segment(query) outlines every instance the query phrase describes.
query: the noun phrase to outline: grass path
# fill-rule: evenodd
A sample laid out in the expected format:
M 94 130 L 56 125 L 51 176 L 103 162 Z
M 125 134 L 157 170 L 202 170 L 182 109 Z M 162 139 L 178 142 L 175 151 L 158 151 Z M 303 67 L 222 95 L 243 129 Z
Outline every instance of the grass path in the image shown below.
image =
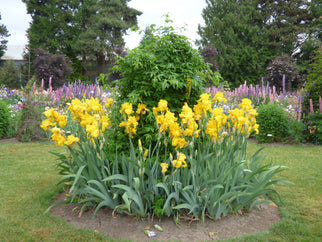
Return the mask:
M 35 143 L 0 143 L 0 241 L 90 241 L 113 240 L 92 231 L 78 229 L 49 214 L 43 214 L 53 198 L 58 194 L 59 189 L 56 185 L 59 180 L 55 166 L 55 157 L 48 152 L 53 151 L 65 151 L 48 142 L 39 142 Z M 273 159 L 277 164 L 288 166 L 287 170 L 279 174 L 280 177 L 293 182 L 294 186 L 279 186 L 275 187 L 282 197 L 283 204 L 275 199 L 280 208 L 283 219 L 271 228 L 270 231 L 242 237 L 231 241 L 322 241 L 322 205 L 322 176 L 322 146 L 299 145 L 295 146 L 282 145 L 280 146 L 265 146 L 263 153 L 267 153 L 267 160 Z M 247 151 L 251 154 L 264 145 L 249 144 Z

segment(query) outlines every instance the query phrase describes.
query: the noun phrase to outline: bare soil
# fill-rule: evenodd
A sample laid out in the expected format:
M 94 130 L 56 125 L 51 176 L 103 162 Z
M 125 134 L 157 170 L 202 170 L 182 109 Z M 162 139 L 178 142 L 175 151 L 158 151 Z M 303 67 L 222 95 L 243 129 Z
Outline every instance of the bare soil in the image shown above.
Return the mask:
M 274 203 L 271 204 L 262 204 L 259 208 L 255 207 L 250 213 L 237 213 L 228 215 L 216 221 L 206 218 L 204 223 L 201 221 L 190 221 L 182 219 L 180 225 L 176 225 L 173 218 L 163 217 L 161 221 L 155 219 L 149 223 L 148 219 L 138 219 L 125 214 L 113 213 L 111 209 L 106 208 L 99 210 L 93 219 L 93 211 L 86 211 L 79 217 L 80 206 L 76 204 L 68 204 L 55 207 L 50 211 L 53 215 L 63 219 L 68 223 L 80 228 L 90 229 L 106 235 L 113 238 L 126 239 L 137 241 L 155 240 L 162 241 L 176 240 L 179 241 L 200 241 L 226 239 L 268 230 L 276 222 L 280 220 L 279 210 Z M 148 238 L 143 230 L 148 228 L 156 233 L 156 237 Z M 163 228 L 163 232 L 160 232 L 154 228 L 155 223 L 159 225 Z M 55 202 L 62 201 L 65 195 L 61 194 L 56 198 Z
M 19 142 L 17 138 L 15 137 L 11 137 L 13 138 L 6 138 L 0 139 L 0 143 L 15 143 Z

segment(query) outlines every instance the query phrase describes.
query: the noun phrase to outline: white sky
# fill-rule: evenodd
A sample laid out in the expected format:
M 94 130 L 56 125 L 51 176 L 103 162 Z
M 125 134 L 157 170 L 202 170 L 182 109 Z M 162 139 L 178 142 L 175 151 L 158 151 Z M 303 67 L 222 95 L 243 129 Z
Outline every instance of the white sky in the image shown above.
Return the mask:
M 138 19 L 139 28 L 143 30 L 148 26 L 152 24 L 159 26 L 164 24 L 164 19 L 163 15 L 169 13 L 170 19 L 174 21 L 174 26 L 179 27 L 185 27 L 186 31 L 182 33 L 190 39 L 193 45 L 194 41 L 199 38 L 197 31 L 198 24 L 203 24 L 203 20 L 201 16 L 202 9 L 206 6 L 205 0 L 133 0 L 129 2 L 129 6 L 134 8 L 143 12 L 143 13 Z M 4 24 L 7 28 L 11 36 L 7 38 L 8 42 L 8 45 L 26 45 L 28 41 L 26 35 L 26 31 L 31 21 L 31 17 L 27 13 L 25 4 L 20 0 L 0 0 L 0 9 L 1 17 L 0 24 Z M 130 50 L 138 45 L 142 37 L 137 34 L 139 33 L 130 32 L 128 36 L 125 36 L 126 45 Z

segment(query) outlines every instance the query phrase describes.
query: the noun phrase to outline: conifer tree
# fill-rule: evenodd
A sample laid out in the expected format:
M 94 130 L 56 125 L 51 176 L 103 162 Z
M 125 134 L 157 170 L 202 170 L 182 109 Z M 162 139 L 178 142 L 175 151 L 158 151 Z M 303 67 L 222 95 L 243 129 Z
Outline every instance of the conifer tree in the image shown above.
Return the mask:
M 202 39 L 196 42 L 202 49 L 207 46 L 211 45 L 215 47 L 218 52 L 215 58 L 219 66 L 220 72 L 225 80 L 229 82 L 233 88 L 246 81 L 252 83 L 256 82 L 261 75 L 266 71 L 264 67 L 268 62 L 265 46 L 263 46 L 264 39 L 262 27 L 262 19 L 257 9 L 257 1 L 252 0 L 246 1 L 240 1 L 234 0 L 230 1 L 222 0 L 206 0 L 207 6 L 203 10 L 202 15 L 205 21 L 205 27 L 199 26 L 198 31 Z
M 6 38 L 10 36 L 8 31 L 5 25 L 4 24 L 0 24 L 0 59 L 3 56 L 7 48 L 6 44 L 7 44 L 8 41 L 4 38 Z M 0 21 L 1 19 L 1 12 L 0 14 Z
M 82 72 L 84 67 L 80 60 L 84 61 L 88 60 L 97 62 L 100 61 L 103 65 L 114 50 L 114 47 L 124 46 L 123 36 L 128 29 L 137 25 L 137 16 L 142 13 L 126 5 L 131 0 L 32 0 L 22 0 L 27 6 L 27 12 L 31 14 L 32 20 L 30 28 L 30 37 L 31 57 L 34 57 L 34 50 L 41 48 L 53 54 L 63 54 L 73 61 L 74 72 Z
M 291 55 L 299 48 L 303 38 L 308 34 L 309 24 L 311 22 L 310 7 L 310 2 L 307 0 L 258 0 L 260 14 L 263 18 L 263 22 L 265 30 L 266 40 L 266 44 L 273 53 L 271 55 L 277 56 L 283 54 L 287 54 Z
M 125 43 L 123 37 L 126 33 L 126 31 L 132 27 L 137 26 L 137 16 L 141 15 L 141 12 L 127 6 L 128 0 L 95 0 L 91 6 L 86 6 L 87 16 L 82 16 L 84 21 L 83 23 L 82 30 L 73 48 L 84 57 L 86 61 L 96 61 L 101 63 L 101 72 L 105 73 L 105 62 L 111 63 L 115 61 L 115 55 L 114 53 L 117 48 L 124 47 Z

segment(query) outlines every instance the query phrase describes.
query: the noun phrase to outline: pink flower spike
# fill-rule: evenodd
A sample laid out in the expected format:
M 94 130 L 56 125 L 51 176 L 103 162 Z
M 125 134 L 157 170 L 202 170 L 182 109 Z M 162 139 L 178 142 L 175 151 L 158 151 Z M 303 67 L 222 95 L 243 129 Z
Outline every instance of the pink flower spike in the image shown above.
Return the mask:
M 313 116 L 314 112 L 314 111 L 312 99 L 309 100 L 310 110 L 310 112 Z

